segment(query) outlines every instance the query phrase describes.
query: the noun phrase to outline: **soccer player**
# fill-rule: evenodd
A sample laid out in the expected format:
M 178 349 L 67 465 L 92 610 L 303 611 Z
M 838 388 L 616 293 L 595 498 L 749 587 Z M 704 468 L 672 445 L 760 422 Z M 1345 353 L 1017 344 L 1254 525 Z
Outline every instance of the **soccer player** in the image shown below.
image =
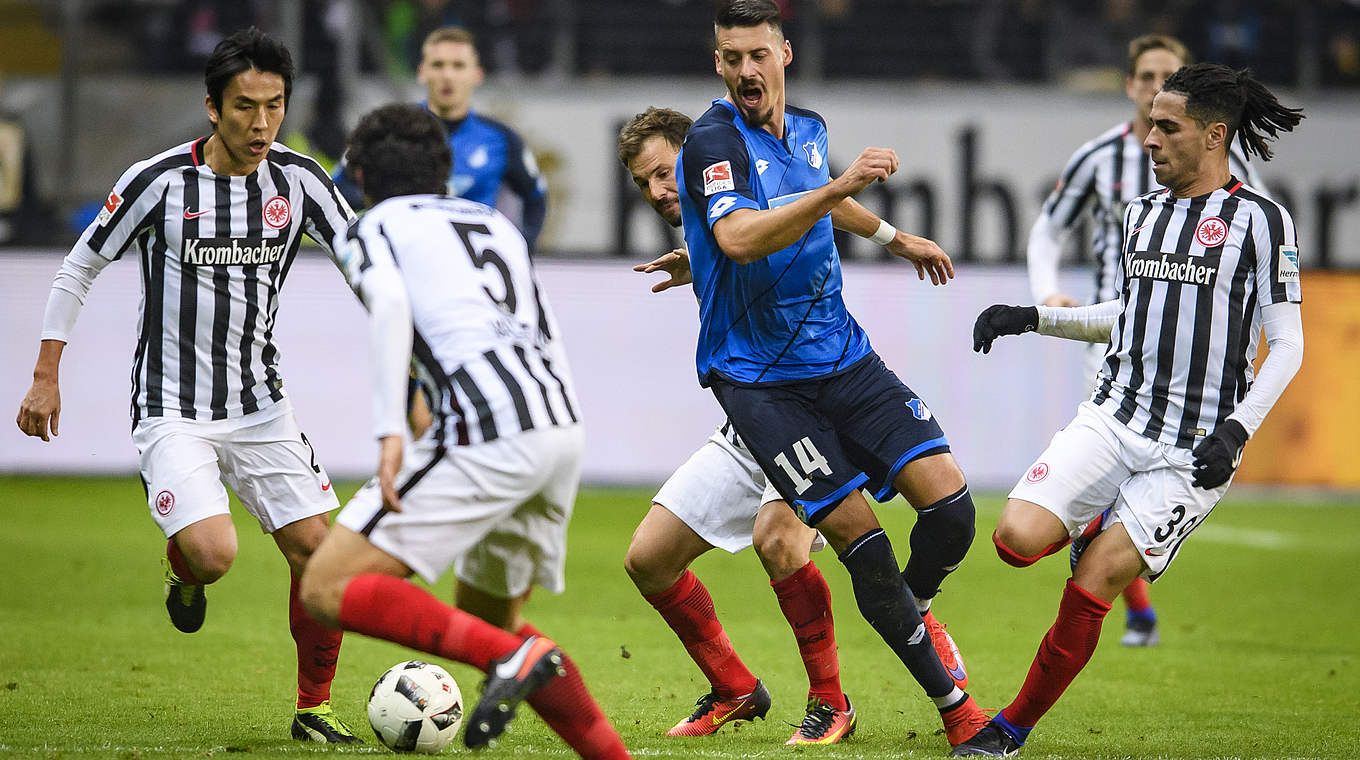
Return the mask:
M 1285 107 L 1249 73 L 1217 64 L 1195 64 L 1175 71 L 1154 98 L 1147 144 L 1160 190 L 1135 199 L 1123 215 L 1124 242 L 1112 300 L 1081 308 L 989 306 L 974 324 L 974 349 L 986 352 L 996 336 L 1029 331 L 1108 344 L 1095 392 L 1019 481 L 1003 511 L 992 539 L 1003 561 L 1022 568 L 1062 548 L 1083 524 L 1094 523 L 1094 531 L 1065 586 L 1055 623 L 1045 636 L 1018 696 L 980 732 L 954 750 L 953 757 L 1013 755 L 1094 653 L 1103 619 L 1117 594 L 1137 576 L 1156 581 L 1227 490 L 1244 446 L 1300 366 L 1303 346 L 1297 240 L 1289 211 L 1232 174 L 1228 145 L 1236 138 L 1245 151 L 1270 160 L 1268 140 L 1297 126 L 1303 112 Z M 1258 374 L 1252 371 L 1261 327 L 1271 349 Z
M 1134 199 L 1160 187 L 1153 173 L 1152 161 L 1143 144 L 1151 128 L 1150 113 L 1153 99 L 1165 81 L 1177 69 L 1192 62 L 1188 49 L 1178 39 L 1153 33 L 1130 41 L 1125 90 L 1135 109 L 1132 120 L 1114 126 L 1081 147 L 1071 156 L 1054 191 L 1050 194 L 1030 232 L 1027 261 L 1034 302 L 1047 306 L 1078 306 L 1081 302 L 1060 290 L 1057 273 L 1062 239 L 1084 219 L 1089 220 L 1095 279 L 1092 304 L 1116 298 L 1114 283 L 1122 249 L 1122 211 Z M 1146 580 L 1137 578 L 1123 591 L 1127 626 L 1120 643 L 1126 646 L 1155 646 L 1159 641 L 1156 613 L 1149 600 Z M 1229 152 L 1230 169 L 1250 186 L 1265 189 L 1243 152 L 1234 145 Z M 1104 343 L 1090 343 L 1082 366 L 1083 376 L 1093 383 L 1104 354 Z
M 831 744 L 851 736 L 858 722 L 853 707 L 841 689 L 829 589 L 809 552 L 824 543 L 782 503 L 761 504 L 767 479 L 729 421 L 725 423 L 664 483 L 634 534 L 624 563 L 632 581 L 674 631 L 710 683 L 712 690 L 698 701 L 698 708 L 668 732 L 669 736 L 710 735 L 729 722 L 764 717 L 770 706 L 769 692 L 741 661 L 718 619 L 708 590 L 688 567 L 698 557 L 717 546 L 735 554 L 753 545 L 791 627 L 810 681 L 806 715 L 788 744 Z M 673 227 L 682 224 L 674 166 L 692 120 L 671 109 L 650 108 L 627 123 L 619 134 L 618 153 L 646 201 Z M 634 269 L 641 272 L 666 271 L 670 277 L 653 288 L 656 293 L 692 281 L 686 251 L 679 249 Z M 967 683 L 962 661 L 945 627 L 928 612 L 925 617 L 932 639 L 957 679 Z
M 130 249 L 142 262 L 142 311 L 132 377 L 133 434 L 152 517 L 167 537 L 166 607 L 177 630 L 192 634 L 204 624 L 207 586 L 224 576 L 235 558 L 238 546 L 223 479 L 276 542 L 290 569 L 289 622 L 297 646 L 298 698 L 291 733 L 296 739 L 346 743 L 360 741 L 335 715 L 328 702 L 341 636 L 306 614 L 298 598 L 298 579 L 310 555 L 328 533 L 328 513 L 338 504 L 330 482 L 295 419 L 279 373 L 273 331 L 280 290 L 304 233 L 329 250 L 335 232 L 343 230 L 353 214 L 316 161 L 274 142 L 291 93 L 294 68 L 288 49 L 253 27 L 225 37 L 208 58 L 205 71 L 206 107 L 213 134 L 175 147 L 134 165 L 117 181 L 97 219 L 86 228 L 55 276 L 46 311 L 33 383 L 16 418 L 21 431 L 46 440 L 57 433 L 60 411 L 58 372 L 61 354 L 96 275 Z
M 701 312 L 696 364 L 701 384 L 711 389 L 768 479 L 763 501 L 790 505 L 804 522 L 820 530 L 849 571 L 860 610 L 939 708 L 951 745 L 973 734 L 987 719 L 941 662 L 922 619 L 945 576 L 960 564 L 974 535 L 974 508 L 963 475 L 930 408 L 885 367 L 842 302 L 839 257 L 832 238 L 832 225 L 872 239 L 916 265 L 918 276 L 942 285 L 954 274 L 948 256 L 933 242 L 900 233 L 853 200 L 852 195 L 895 172 L 898 158 L 890 149 L 866 148 L 838 178 L 829 177 L 827 126 L 817 113 L 785 104 L 784 72 L 793 50 L 783 35 L 779 7 L 771 0 L 730 0 L 719 5 L 715 18 L 715 67 L 728 90 L 689 130 L 677 164 L 680 210 Z M 917 511 L 910 558 L 903 571 L 861 488 L 883 502 L 900 492 Z
M 532 251 L 543 226 L 546 213 L 546 183 L 530 150 L 510 127 L 476 112 L 471 105 L 473 94 L 482 83 L 484 76 L 473 35 L 461 27 L 441 27 L 431 32 L 424 41 L 417 76 L 428 92 L 423 105 L 443 122 L 454 159 L 445 190 L 450 195 L 466 198 L 500 209 L 517 222 Z M 354 208 L 364 208 L 362 195 L 343 161 L 335 172 L 335 181 Z
M 575 666 L 555 644 L 520 616 L 533 584 L 560 593 L 564 584 L 566 528 L 578 486 L 584 439 L 576 399 L 557 325 L 532 269 L 525 239 L 504 215 L 481 203 L 441 195 L 452 159 L 439 121 L 417 105 L 392 105 L 367 114 L 350 137 L 347 158 L 373 208 L 335 239 L 349 282 L 369 312 L 375 434 L 381 443 L 377 475 L 341 510 L 336 526 L 310 562 L 302 579 L 304 605 L 325 623 L 475 666 L 487 673 L 480 701 L 469 714 L 463 741 L 470 747 L 483 746 L 501 734 L 526 698 L 548 725 L 582 757 L 614 760 L 630 757 L 615 730 L 589 694 Z M 402 450 L 408 371 L 413 362 L 426 387 L 433 391 L 435 423 L 407 451 Z M 413 574 L 434 582 L 452 563 L 458 576 L 457 609 L 404 579 Z

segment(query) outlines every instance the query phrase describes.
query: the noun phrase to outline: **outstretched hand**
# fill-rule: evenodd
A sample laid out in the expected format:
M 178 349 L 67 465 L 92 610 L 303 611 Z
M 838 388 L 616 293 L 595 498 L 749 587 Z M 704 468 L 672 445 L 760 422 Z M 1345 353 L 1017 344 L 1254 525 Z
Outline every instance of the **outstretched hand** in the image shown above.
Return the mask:
M 994 340 L 1001 335 L 1013 335 L 1036 330 L 1039 322 L 1037 307 L 1032 306 L 1026 307 L 1001 305 L 988 306 L 976 319 L 973 331 L 973 350 L 988 353 Z
M 933 285 L 943 285 L 955 276 L 950 258 L 934 241 L 898 231 L 896 238 L 885 246 L 886 251 L 912 262 L 918 274 L 918 279 L 925 280 L 928 274 Z
M 649 262 L 633 267 L 634 271 L 645 273 L 664 271 L 669 275 L 668 279 L 656 283 L 650 290 L 655 293 L 659 293 L 671 288 L 681 286 L 692 283 L 692 273 L 687 251 L 682 248 L 677 248 Z
M 401 512 L 399 493 L 395 483 L 396 476 L 401 469 L 403 453 L 403 446 L 402 435 L 389 435 L 380 439 L 380 455 L 378 469 L 378 477 L 383 506 L 391 512 Z

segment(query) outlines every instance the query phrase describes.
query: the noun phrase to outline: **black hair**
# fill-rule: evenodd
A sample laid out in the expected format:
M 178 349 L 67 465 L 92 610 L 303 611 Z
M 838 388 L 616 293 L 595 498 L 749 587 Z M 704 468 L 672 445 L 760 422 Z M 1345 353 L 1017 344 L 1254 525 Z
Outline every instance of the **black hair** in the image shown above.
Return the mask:
M 205 64 L 204 80 L 208 95 L 214 105 L 220 113 L 224 89 L 236 75 L 250 69 L 278 74 L 283 78 L 285 105 L 290 98 L 295 70 L 291 55 L 284 43 L 252 26 L 235 32 L 218 43 Z
M 1186 99 L 1186 113 L 1202 126 L 1216 122 L 1225 122 L 1229 131 L 1229 142 L 1235 134 L 1247 156 L 1254 154 L 1267 161 L 1273 156 L 1268 141 L 1276 138 L 1281 131 L 1290 132 L 1304 117 L 1302 109 L 1283 106 L 1265 86 L 1255 79 L 1250 69 L 1234 70 L 1227 66 L 1215 63 L 1200 63 L 1179 68 L 1163 85 L 1162 91 L 1182 94 Z
M 714 25 L 718 28 L 750 27 L 762 25 L 768 25 L 782 33 L 782 19 L 779 7 L 774 0 L 724 0 L 718 4 L 714 19 Z
M 412 104 L 392 104 L 375 109 L 362 118 L 349 137 L 345 159 L 350 166 L 358 170 L 364 195 L 374 203 L 396 196 L 416 194 L 439 194 L 445 189 L 452 164 L 452 156 L 443 123 L 424 107 Z

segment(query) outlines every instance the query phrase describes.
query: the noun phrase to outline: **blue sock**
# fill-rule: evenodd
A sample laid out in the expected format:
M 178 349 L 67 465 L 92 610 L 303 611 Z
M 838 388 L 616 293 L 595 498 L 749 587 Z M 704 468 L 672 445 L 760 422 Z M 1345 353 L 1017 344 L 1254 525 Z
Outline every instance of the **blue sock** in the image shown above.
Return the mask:
M 1126 611 L 1126 626 L 1136 622 L 1157 623 L 1157 616 L 1153 607 L 1150 606 L 1143 610 L 1134 610 L 1130 609 Z
M 992 720 L 996 723 L 1019 744 L 1023 745 L 1034 727 L 1017 726 L 1006 720 L 1001 712 L 998 712 Z

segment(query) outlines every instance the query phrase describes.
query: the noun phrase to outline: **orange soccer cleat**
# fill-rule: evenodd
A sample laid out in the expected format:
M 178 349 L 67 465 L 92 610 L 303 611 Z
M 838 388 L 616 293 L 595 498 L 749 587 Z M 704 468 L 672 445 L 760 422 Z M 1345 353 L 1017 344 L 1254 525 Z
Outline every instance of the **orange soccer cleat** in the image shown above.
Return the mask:
M 857 726 L 857 719 L 852 705 L 846 700 L 847 710 L 838 710 L 828 703 L 812 696 L 808 701 L 806 714 L 799 728 L 785 745 L 814 744 L 832 744 L 848 738 L 853 734 Z
M 767 689 L 761 681 L 757 680 L 756 687 L 750 694 L 732 699 L 723 699 L 712 690 L 697 702 L 698 707 L 694 712 L 667 732 L 667 737 L 690 736 L 701 736 L 715 733 L 720 727 L 732 721 L 764 719 L 771 705 L 771 698 Z
M 924 622 L 938 656 L 959 689 L 966 689 L 968 678 L 963 659 L 959 650 L 952 637 L 946 630 L 946 625 L 937 620 L 931 611 L 927 610 L 923 617 Z

